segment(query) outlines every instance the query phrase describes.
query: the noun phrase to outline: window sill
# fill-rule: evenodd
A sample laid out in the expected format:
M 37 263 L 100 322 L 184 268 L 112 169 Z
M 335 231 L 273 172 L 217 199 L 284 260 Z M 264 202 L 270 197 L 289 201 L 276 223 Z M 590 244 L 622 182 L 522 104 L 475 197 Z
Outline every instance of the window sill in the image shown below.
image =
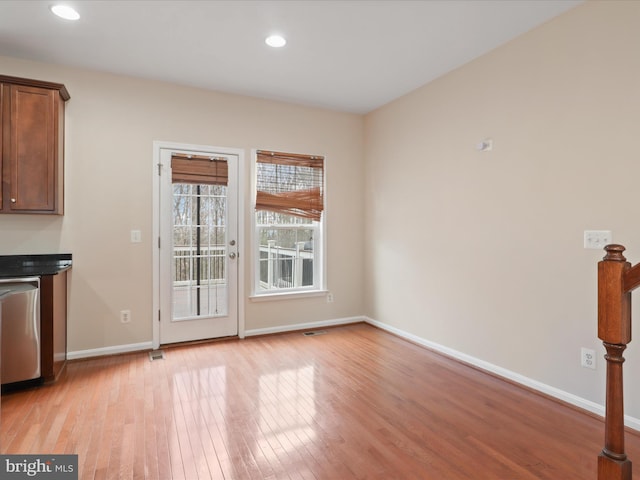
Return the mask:
M 270 301 L 294 299 L 316 297 L 326 296 L 329 293 L 328 290 L 314 290 L 310 291 L 281 292 L 275 293 L 264 293 L 251 295 L 249 298 L 251 302 L 255 302 Z

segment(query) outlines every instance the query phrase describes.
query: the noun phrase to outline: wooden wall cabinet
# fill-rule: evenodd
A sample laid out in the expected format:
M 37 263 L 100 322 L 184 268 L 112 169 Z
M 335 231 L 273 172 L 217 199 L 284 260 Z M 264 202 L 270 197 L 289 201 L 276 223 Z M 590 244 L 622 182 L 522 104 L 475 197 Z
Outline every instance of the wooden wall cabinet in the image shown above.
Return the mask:
M 64 85 L 55 83 L 0 75 L 0 168 L 1 174 L 0 195 L 0 213 L 20 213 L 63 214 L 64 208 L 64 111 L 65 103 L 70 97 Z

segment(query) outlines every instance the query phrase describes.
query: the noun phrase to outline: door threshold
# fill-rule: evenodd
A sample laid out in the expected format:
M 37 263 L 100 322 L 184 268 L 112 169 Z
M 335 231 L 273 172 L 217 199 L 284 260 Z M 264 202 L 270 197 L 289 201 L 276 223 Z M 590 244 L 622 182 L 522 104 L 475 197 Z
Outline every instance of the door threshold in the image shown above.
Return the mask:
M 160 344 L 159 348 L 169 349 L 173 348 L 193 346 L 212 343 L 225 341 L 236 340 L 240 338 L 237 334 L 232 336 L 218 337 L 206 339 L 195 340 L 179 342 Z

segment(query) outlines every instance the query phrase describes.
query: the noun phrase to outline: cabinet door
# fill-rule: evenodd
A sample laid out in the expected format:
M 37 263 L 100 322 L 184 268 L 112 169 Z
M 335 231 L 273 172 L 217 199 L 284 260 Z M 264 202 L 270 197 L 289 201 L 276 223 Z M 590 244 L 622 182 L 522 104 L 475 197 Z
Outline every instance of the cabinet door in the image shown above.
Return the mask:
M 4 206 L 12 211 L 46 211 L 53 212 L 56 208 L 56 198 L 55 185 L 57 165 L 57 109 L 56 98 L 57 92 L 47 89 L 18 85 L 4 86 L 11 89 L 10 144 L 9 165 L 10 187 L 9 205 Z
M 8 108 L 5 108 L 8 103 L 4 96 L 8 91 L 6 86 L 0 82 L 0 213 L 3 209 L 3 204 L 4 194 L 3 189 L 4 185 L 3 166 L 3 159 L 7 154 L 5 151 L 5 144 L 4 137 L 9 138 L 8 127 L 8 123 L 4 119 L 9 117 L 9 112 Z M 5 128 L 7 128 L 7 132 L 5 132 Z

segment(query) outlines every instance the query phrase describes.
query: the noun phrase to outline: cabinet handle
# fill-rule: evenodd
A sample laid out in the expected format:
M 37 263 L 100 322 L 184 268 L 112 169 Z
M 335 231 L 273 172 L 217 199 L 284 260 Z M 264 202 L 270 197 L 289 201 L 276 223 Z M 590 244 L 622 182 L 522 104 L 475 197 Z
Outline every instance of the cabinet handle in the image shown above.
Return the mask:
M 11 202 L 14 203 L 16 203 L 16 199 L 15 198 L 11 198 Z

